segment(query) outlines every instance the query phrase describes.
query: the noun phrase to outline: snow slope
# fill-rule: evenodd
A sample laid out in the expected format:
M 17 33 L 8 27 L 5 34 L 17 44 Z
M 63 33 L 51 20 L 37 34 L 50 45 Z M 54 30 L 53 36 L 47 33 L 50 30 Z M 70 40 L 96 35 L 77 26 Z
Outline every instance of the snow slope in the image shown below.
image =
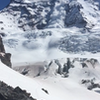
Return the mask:
M 38 78 L 37 79 L 31 78 L 29 78 L 20 74 L 9 68 L 1 63 L 0 64 L 0 81 L 3 81 L 9 85 L 13 87 L 19 86 L 21 88 L 27 90 L 27 92 L 31 93 L 32 97 L 37 99 L 38 100 L 63 100 L 61 99 L 66 100 L 66 99 L 71 100 L 90 100 L 88 99 L 95 100 L 99 100 L 100 98 L 100 94 L 93 92 L 95 91 L 90 91 L 86 89 L 78 83 L 75 82 L 75 77 L 74 79 L 70 78 L 66 79 L 67 78 L 61 78 L 59 75 L 54 77 L 47 76 Z M 48 94 L 47 94 L 42 90 L 41 89 L 43 88 L 48 91 Z M 45 78 L 46 77 L 48 78 Z

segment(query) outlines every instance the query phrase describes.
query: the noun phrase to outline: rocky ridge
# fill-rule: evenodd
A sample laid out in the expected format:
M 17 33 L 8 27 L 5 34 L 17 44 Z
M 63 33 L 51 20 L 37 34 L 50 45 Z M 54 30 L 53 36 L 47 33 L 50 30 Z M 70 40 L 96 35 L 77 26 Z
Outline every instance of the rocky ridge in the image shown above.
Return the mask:
M 27 93 L 24 89 L 23 91 L 20 87 L 13 88 L 10 86 L 9 86 L 3 82 L 0 81 L 0 100 L 35 100 L 37 99 L 33 99 L 30 95 L 31 94 Z

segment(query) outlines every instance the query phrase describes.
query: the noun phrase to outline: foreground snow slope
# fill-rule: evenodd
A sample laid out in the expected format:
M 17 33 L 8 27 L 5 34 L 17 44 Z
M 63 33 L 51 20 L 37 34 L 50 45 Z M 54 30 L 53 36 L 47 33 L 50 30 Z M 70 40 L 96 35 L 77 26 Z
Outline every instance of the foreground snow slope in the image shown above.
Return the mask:
M 48 80 L 42 79 L 43 80 L 39 79 L 38 79 L 42 84 L 44 88 L 46 88 L 49 92 L 52 97 L 57 96 L 60 100 L 64 99 L 62 100 L 68 100 L 66 99 L 71 100 L 99 100 L 100 98 L 100 94 L 96 93 L 92 91 L 87 90 L 79 85 L 80 84 L 75 83 L 72 79 L 62 79 L 57 77 L 53 78 L 52 77 L 50 78 L 46 79 Z
M 68 100 L 66 99 L 71 100 L 99 100 L 100 98 L 100 94 L 97 93 L 93 91 L 90 91 L 84 88 L 83 86 L 79 85 L 80 84 L 76 82 L 75 79 L 70 78 L 66 79 L 67 78 L 61 78 L 59 75 L 54 77 L 47 76 L 43 76 L 39 78 L 33 79 L 35 78 L 29 78 L 22 75 L 21 75 L 13 70 L 9 68 L 1 63 L 0 64 L 0 81 L 3 81 L 9 85 L 13 87 L 19 86 L 20 87 L 23 89 L 27 90 L 27 92 L 31 93 L 32 97 L 37 99 L 38 100 Z M 43 88 L 48 91 L 48 93 L 47 95 L 44 91 L 40 90 Z

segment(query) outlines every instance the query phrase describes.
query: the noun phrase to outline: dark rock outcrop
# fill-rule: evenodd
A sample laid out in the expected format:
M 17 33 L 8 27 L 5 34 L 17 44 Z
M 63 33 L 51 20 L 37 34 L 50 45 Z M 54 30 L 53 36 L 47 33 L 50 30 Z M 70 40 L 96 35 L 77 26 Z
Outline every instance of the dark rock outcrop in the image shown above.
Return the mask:
M 1 36 L 0 37 L 0 52 L 5 53 L 4 45 L 3 44 Z
M 47 90 L 43 88 L 42 89 L 45 93 L 49 94 Z
M 37 99 L 33 99 L 30 95 L 30 93 L 27 93 L 24 89 L 23 91 L 20 87 L 16 87 L 15 89 L 10 86 L 9 86 L 3 82 L 0 82 L 0 100 L 35 100 Z
M 11 62 L 10 57 L 11 59 L 11 54 L 10 53 L 6 53 L 5 50 L 1 36 L 0 37 L 0 56 L 1 62 L 10 67 L 11 67 Z
M 80 82 L 83 82 L 81 83 L 87 85 L 85 84 L 89 85 L 87 87 L 88 90 L 91 90 L 95 88 L 100 88 L 100 84 L 99 83 L 95 83 L 93 79 L 91 80 L 86 80 L 84 79 Z
M 69 27 L 74 26 L 76 25 L 78 27 L 85 27 L 87 23 L 84 19 L 80 11 L 83 7 L 82 6 L 81 4 L 76 1 L 72 1 L 68 4 L 70 5 L 66 5 L 66 14 L 65 23 L 68 27 L 71 26 Z M 68 7 L 67 8 L 67 6 L 68 6 Z

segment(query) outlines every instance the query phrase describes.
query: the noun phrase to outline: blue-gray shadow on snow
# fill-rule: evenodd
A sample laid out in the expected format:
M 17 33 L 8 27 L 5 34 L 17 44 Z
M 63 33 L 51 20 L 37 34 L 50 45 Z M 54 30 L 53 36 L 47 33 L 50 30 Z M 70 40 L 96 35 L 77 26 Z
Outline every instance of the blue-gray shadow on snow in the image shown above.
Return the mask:
M 10 4 L 11 0 L 0 0 L 0 10 L 4 9 L 6 7 Z
M 93 0 L 99 4 L 98 7 L 100 11 L 100 0 Z

